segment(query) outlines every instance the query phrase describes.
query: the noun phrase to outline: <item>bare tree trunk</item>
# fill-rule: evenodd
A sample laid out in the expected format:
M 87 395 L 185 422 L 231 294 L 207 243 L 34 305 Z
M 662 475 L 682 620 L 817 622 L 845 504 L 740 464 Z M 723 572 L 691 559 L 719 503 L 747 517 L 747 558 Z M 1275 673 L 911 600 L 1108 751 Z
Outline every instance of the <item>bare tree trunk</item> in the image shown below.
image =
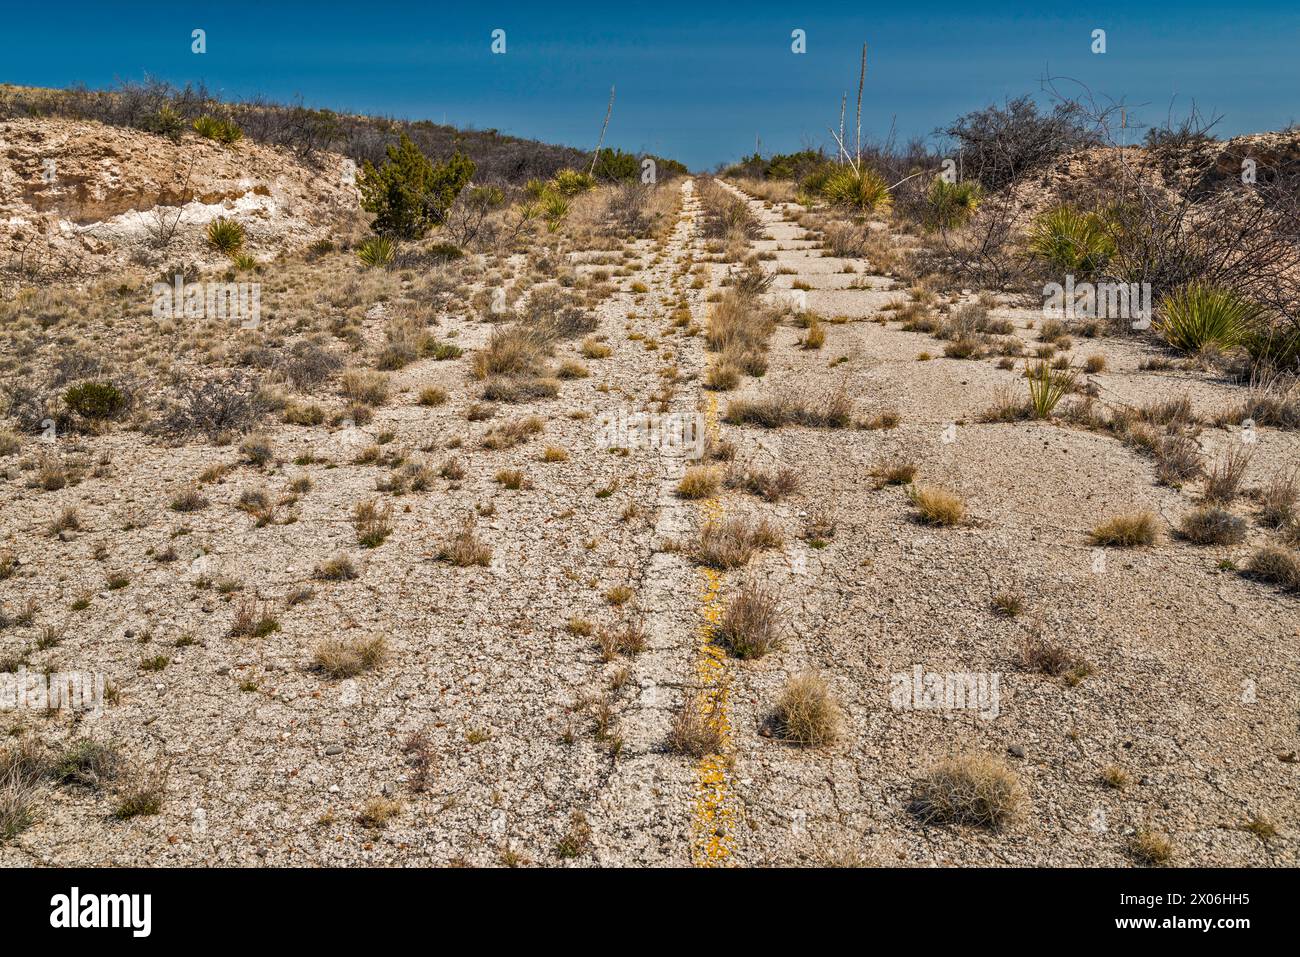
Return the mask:
M 862 49 L 860 75 L 857 100 L 856 136 L 855 141 L 855 162 L 860 162 L 861 146 L 861 114 L 862 98 L 865 75 L 867 45 L 864 43 Z
M 612 111 L 615 93 L 615 88 L 612 84 L 611 92 L 606 114 L 597 147 L 594 152 L 589 170 L 589 175 L 594 174 L 594 170 L 603 142 L 605 136 Z
M 839 142 L 838 162 L 842 165 L 844 158 L 843 140 L 844 134 L 845 113 L 847 96 L 846 90 L 842 95 L 838 144 Z

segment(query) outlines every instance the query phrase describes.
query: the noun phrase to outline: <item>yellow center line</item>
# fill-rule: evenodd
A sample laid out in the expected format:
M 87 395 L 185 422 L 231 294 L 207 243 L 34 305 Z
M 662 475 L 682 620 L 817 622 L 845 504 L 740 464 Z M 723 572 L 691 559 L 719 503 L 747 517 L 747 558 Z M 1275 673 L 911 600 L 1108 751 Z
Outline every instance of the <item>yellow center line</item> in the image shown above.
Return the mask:
M 698 570 L 702 580 L 701 620 L 697 630 L 696 677 L 701 689 L 702 706 L 719 731 L 722 753 L 707 755 L 698 762 L 696 769 L 697 784 L 692 819 L 692 861 L 695 866 L 708 867 L 727 865 L 732 852 L 734 841 L 734 808 L 729 798 L 731 765 L 726 755 L 730 752 L 731 732 L 728 710 L 728 688 L 725 652 L 713 641 L 716 628 L 721 619 L 723 604 L 720 599 L 723 577 L 717 570 L 701 566 Z M 709 392 L 705 413 L 705 435 L 715 442 L 718 437 L 717 393 Z M 716 495 L 701 502 L 705 524 L 711 524 L 722 520 L 722 504 Z

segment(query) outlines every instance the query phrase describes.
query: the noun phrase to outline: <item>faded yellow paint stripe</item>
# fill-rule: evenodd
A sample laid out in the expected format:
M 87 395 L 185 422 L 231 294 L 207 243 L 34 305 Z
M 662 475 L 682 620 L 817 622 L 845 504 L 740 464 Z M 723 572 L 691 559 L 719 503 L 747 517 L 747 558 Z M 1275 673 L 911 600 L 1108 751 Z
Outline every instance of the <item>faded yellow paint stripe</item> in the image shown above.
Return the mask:
M 734 807 L 730 793 L 731 764 L 728 758 L 732 738 L 728 707 L 728 684 L 725 652 L 714 641 L 715 629 L 721 618 L 723 607 L 721 596 L 723 576 L 714 569 L 701 567 L 701 618 L 697 631 L 696 677 L 702 692 L 704 707 L 718 725 L 723 753 L 705 756 L 696 766 L 696 793 L 692 818 L 692 863 L 701 867 L 723 866 L 729 863 L 734 845 Z M 710 391 L 705 410 L 705 434 L 715 442 L 718 437 L 717 396 Z M 722 504 L 716 495 L 701 502 L 705 524 L 721 521 Z

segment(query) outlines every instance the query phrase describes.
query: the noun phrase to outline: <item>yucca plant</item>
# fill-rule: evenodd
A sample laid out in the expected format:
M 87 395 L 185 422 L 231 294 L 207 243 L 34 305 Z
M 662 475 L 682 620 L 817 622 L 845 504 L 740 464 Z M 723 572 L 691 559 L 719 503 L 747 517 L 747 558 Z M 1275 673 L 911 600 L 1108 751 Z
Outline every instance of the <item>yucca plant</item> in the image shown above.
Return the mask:
M 892 200 L 887 183 L 877 172 L 865 166 L 855 170 L 852 166 L 844 166 L 833 171 L 826 179 L 821 192 L 832 205 L 848 208 L 863 214 L 888 208 Z
M 208 224 L 206 232 L 207 242 L 214 248 L 229 255 L 235 254 L 243 247 L 245 240 L 245 229 L 239 222 L 219 217 Z
M 237 124 L 230 120 L 219 118 L 204 114 L 193 121 L 193 128 L 200 136 L 217 141 L 225 145 L 230 145 L 242 139 L 243 131 Z
M 1075 371 L 1068 369 L 1055 369 L 1046 361 L 1039 361 L 1028 369 L 1029 404 L 1033 417 L 1037 419 L 1045 419 L 1050 417 L 1060 400 L 1074 389 L 1076 378 Z
M 375 236 L 368 238 L 358 245 L 357 252 L 358 259 L 368 268 L 385 267 L 393 262 L 396 251 L 396 245 L 389 237 Z
M 568 169 L 561 169 L 555 176 L 553 182 L 553 188 L 565 196 L 573 196 L 595 188 L 596 180 L 590 174 Z
M 967 180 L 951 183 L 938 176 L 932 183 L 927 196 L 926 224 L 932 228 L 951 229 L 961 225 L 967 221 L 977 208 L 982 198 L 982 191 L 977 181 Z
M 1208 346 L 1230 349 L 1242 344 L 1257 333 L 1262 324 L 1263 310 L 1255 304 L 1226 289 L 1194 282 L 1163 297 L 1155 324 L 1156 331 L 1172 347 L 1187 352 L 1196 352 Z
M 545 194 L 542 200 L 542 208 L 548 231 L 553 232 L 558 230 L 563 220 L 568 213 L 571 205 L 569 199 L 564 195 L 558 192 L 550 191 Z
M 1032 255 L 1059 271 L 1080 276 L 1090 276 L 1103 266 L 1114 254 L 1116 249 L 1113 237 L 1104 220 L 1095 213 L 1081 211 L 1067 205 L 1063 205 L 1044 212 L 1036 218 L 1030 232 L 1028 248 Z

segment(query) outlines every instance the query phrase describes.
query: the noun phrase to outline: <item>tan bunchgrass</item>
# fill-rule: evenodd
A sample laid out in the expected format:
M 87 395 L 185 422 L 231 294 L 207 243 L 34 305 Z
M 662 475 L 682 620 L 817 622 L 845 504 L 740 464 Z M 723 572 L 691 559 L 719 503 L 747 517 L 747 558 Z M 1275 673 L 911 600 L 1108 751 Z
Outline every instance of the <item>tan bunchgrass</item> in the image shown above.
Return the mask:
M 912 810 L 923 823 L 978 826 L 996 830 L 1007 826 L 1019 818 L 1024 800 L 1024 792 L 1014 771 L 1002 759 L 983 753 L 968 753 L 945 758 L 915 785 L 912 800 Z
M 389 650 L 387 639 L 382 635 L 375 634 L 356 638 L 329 638 L 318 644 L 313 652 L 313 663 L 317 670 L 332 678 L 348 678 L 379 667 L 387 657 Z
M 821 747 L 833 743 L 841 732 L 843 721 L 842 709 L 831 693 L 827 681 L 811 671 L 789 678 L 776 705 L 773 717 L 778 734 L 785 740 L 808 747 Z

